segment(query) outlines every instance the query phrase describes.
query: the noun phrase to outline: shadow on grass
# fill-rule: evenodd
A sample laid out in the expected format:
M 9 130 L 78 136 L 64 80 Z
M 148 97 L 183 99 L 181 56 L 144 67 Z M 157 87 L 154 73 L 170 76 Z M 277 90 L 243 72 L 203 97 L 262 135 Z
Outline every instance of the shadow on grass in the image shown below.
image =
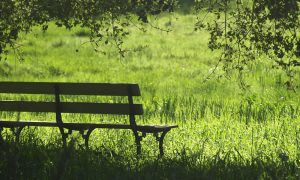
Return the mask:
M 299 179 L 299 169 L 295 163 L 286 161 L 285 163 L 276 163 L 271 160 L 264 162 L 258 158 L 248 162 L 231 161 L 227 162 L 223 159 L 216 157 L 199 162 L 199 158 L 197 154 L 188 156 L 184 155 L 175 158 L 167 157 L 159 159 L 145 155 L 138 158 L 131 155 L 117 155 L 110 151 L 103 149 L 89 150 L 82 148 L 75 148 L 71 141 L 66 149 L 56 144 L 40 145 L 43 143 L 23 143 L 17 144 L 12 141 L 7 141 L 1 143 L 0 156 L 0 175 L 1 179 L 150 179 L 225 179 L 283 179 L 288 177 L 295 179 Z

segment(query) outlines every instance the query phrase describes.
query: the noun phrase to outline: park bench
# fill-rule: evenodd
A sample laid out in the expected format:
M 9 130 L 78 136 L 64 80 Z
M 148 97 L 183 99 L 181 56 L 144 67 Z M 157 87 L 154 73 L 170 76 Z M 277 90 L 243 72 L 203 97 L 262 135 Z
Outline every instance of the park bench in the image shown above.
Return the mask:
M 0 94 L 34 94 L 53 95 L 53 100 L 49 102 L 50 101 L 14 100 L 0 100 L 0 111 L 28 112 L 45 113 L 55 113 L 56 121 L 47 121 L 17 120 L 0 120 L 0 135 L 3 128 L 10 128 L 16 136 L 16 140 L 18 140 L 21 132 L 24 127 L 32 127 L 36 126 L 41 127 L 57 127 L 62 135 L 63 145 L 66 146 L 67 142 L 67 137 L 74 131 L 79 131 L 84 139 L 86 148 L 88 148 L 88 144 L 89 138 L 93 130 L 100 128 L 117 129 L 127 129 L 132 131 L 134 136 L 137 149 L 137 154 L 141 154 L 141 142 L 148 132 L 154 135 L 159 144 L 160 157 L 164 154 L 163 149 L 163 141 L 166 134 L 168 132 L 173 128 L 179 127 L 176 125 L 137 125 L 135 116 L 143 114 L 142 104 L 133 104 L 133 96 L 141 96 L 138 84 L 120 84 L 98 83 L 71 83 L 49 82 L 0 82 Z M 129 122 L 124 124 L 114 123 L 84 123 L 80 122 L 76 123 L 72 122 L 63 122 L 62 113 L 72 113 L 95 114 L 118 115 L 128 116 Z M 128 103 L 112 103 L 78 102 L 67 102 L 61 101 L 61 95 L 73 95 L 77 96 L 81 95 L 88 96 L 92 95 L 97 96 L 127 96 Z

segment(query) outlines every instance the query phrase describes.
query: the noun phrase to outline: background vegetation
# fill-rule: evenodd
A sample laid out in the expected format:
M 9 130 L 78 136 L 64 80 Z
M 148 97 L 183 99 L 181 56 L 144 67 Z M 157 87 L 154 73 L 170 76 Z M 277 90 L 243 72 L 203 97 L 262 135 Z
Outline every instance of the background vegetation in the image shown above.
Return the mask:
M 130 26 L 131 35 L 124 40 L 124 46 L 127 50 L 123 59 L 112 43 L 102 48 L 105 53 L 96 53 L 92 44 L 88 43 L 90 33 L 88 29 L 74 28 L 71 32 L 57 27 L 51 23 L 46 33 L 40 32 L 40 27 L 35 27 L 31 34 L 21 34 L 18 43 L 22 45 L 24 61 L 21 61 L 10 51 L 7 59 L 0 62 L 0 73 L 1 81 L 45 81 L 78 82 L 124 82 L 139 83 L 143 97 L 135 100 L 144 104 L 145 114 L 136 121 L 141 124 L 178 124 L 179 128 L 171 131 L 166 137 L 164 146 L 166 153 L 162 159 L 157 159 L 158 148 L 153 137 L 149 136 L 142 143 L 142 156 L 136 159 L 134 139 L 130 131 L 98 130 L 91 135 L 91 149 L 87 150 L 83 147 L 83 141 L 77 133 L 73 134 L 69 149 L 63 150 L 58 129 L 38 128 L 27 128 L 23 131 L 20 143 L 15 143 L 11 133 L 8 129 L 2 132 L 5 139 L 0 149 L 0 175 L 5 179 L 51 179 L 59 177 L 65 179 L 231 179 L 300 179 L 300 116 L 299 93 L 300 73 L 296 69 L 295 82 L 295 92 L 287 90 L 284 84 L 288 79 L 283 72 L 271 66 L 272 62 L 266 61 L 265 56 L 259 56 L 257 61 L 251 63 L 244 79 L 250 86 L 246 91 L 239 88 L 237 71 L 231 74 L 232 78 L 217 78 L 223 72 L 222 68 L 214 68 L 221 54 L 218 50 L 212 52 L 207 46 L 210 36 L 206 31 L 192 31 L 196 20 L 195 16 L 182 13 L 174 14 L 160 15 L 157 20 L 151 19 L 152 24 Z M 107 117 L 90 115 L 83 116 L 66 115 L 64 120 L 78 122 L 105 122 Z M 38 114 L 20 113 L 20 119 L 56 120 L 53 114 Z M 13 120 L 18 118 L 18 113 L 1 113 L 1 118 Z M 32 99 L 49 98 L 53 97 L 24 96 L 15 98 Z M 149 27 L 150 25 L 164 29 L 172 29 L 172 33 Z M 112 117 L 113 121 L 121 122 L 127 119 Z M 149 30 L 144 33 L 138 29 L 143 26 Z M 110 98 L 104 100 L 109 102 L 118 101 L 118 99 Z M 9 95 L 1 95 L 2 99 L 7 99 Z M 210 80 L 206 80 L 209 75 Z

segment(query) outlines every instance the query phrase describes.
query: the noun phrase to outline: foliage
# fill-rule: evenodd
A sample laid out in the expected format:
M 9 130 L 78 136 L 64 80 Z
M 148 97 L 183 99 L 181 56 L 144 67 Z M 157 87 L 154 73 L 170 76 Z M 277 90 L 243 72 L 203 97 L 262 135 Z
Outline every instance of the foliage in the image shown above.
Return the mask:
M 222 67 L 226 76 L 230 76 L 236 71 L 239 75 L 241 87 L 246 88 L 248 87 L 244 80 L 244 74 L 249 72 L 249 67 L 255 61 L 260 59 L 264 54 L 271 60 L 273 68 L 281 68 L 286 74 L 288 78 L 285 83 L 288 88 L 295 90 L 294 81 L 296 70 L 300 68 L 299 11 L 299 0 L 248 0 L 244 1 L 240 0 L 196 0 L 196 10 L 205 12 L 204 18 L 199 18 L 195 26 L 196 29 L 205 28 L 209 31 L 211 36 L 208 46 L 211 50 L 216 50 L 221 49 L 223 52 L 217 65 Z M 20 45 L 17 42 L 20 32 L 30 32 L 34 26 L 41 26 L 43 31 L 47 30 L 50 21 L 54 21 L 57 26 L 71 29 L 76 26 L 84 27 L 89 29 L 89 40 L 93 45 L 95 51 L 105 53 L 102 45 L 110 43 L 118 50 L 120 55 L 124 56 L 125 51 L 123 47 L 123 38 L 129 34 L 128 27 L 137 22 L 134 17 L 134 14 L 140 23 L 148 23 L 148 15 L 156 15 L 165 11 L 172 12 L 175 5 L 176 0 L 156 0 L 152 1 L 142 0 L 115 0 L 111 1 L 105 0 L 23 0 L 16 1 L 12 0 L 4 0 L 0 2 L 0 57 L 8 53 L 8 46 L 12 47 L 18 57 Z M 179 5 L 183 7 L 192 5 L 193 1 L 186 1 L 178 0 Z M 207 24 L 203 23 L 208 14 L 213 14 L 213 19 L 209 18 Z
M 49 21 L 54 21 L 59 28 L 63 26 L 70 29 L 76 26 L 87 27 L 90 31 L 90 41 L 98 48 L 100 42 L 104 42 L 106 44 L 112 41 L 122 55 L 124 53 L 121 47 L 123 43 L 122 38 L 128 34 L 126 27 L 133 23 L 132 16 L 136 15 L 139 21 L 146 23 L 148 22 L 147 16 L 150 14 L 155 15 L 165 11 L 171 11 L 174 3 L 173 0 L 155 0 L 151 1 L 145 0 L 1 0 L 0 5 L 0 54 L 7 54 L 7 46 L 11 47 L 16 51 L 18 51 L 19 46 L 16 42 L 21 31 L 22 32 L 30 32 L 33 26 L 41 26 L 43 31 L 47 30 Z
M 204 24 L 204 19 L 198 18 L 196 25 L 196 29 L 205 28 L 210 32 L 211 36 L 208 45 L 211 50 L 221 49 L 223 53 L 218 64 L 222 64 L 223 69 L 229 76 L 233 70 L 237 70 L 241 79 L 243 73 L 247 72 L 251 63 L 265 55 L 273 62 L 274 66 L 282 68 L 290 79 L 286 83 L 289 89 L 294 89 L 293 84 L 293 79 L 295 75 L 295 68 L 300 67 L 300 44 L 299 33 L 300 29 L 299 14 L 299 9 L 300 3 L 296 0 L 252 0 L 248 1 L 236 0 L 217 0 L 213 1 L 203 0 L 199 0 L 196 7 L 196 11 L 203 11 L 214 14 L 214 20 Z M 245 89 L 245 85 L 241 80 L 242 85 Z

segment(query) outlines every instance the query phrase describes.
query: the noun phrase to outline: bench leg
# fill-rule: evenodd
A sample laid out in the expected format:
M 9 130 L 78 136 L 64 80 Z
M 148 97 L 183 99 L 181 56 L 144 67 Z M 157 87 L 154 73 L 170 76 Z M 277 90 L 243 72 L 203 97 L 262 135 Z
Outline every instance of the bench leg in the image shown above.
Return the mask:
M 88 129 L 86 132 L 86 134 L 84 130 L 80 131 L 81 134 L 85 141 L 85 145 L 87 150 L 89 148 L 88 144 L 89 138 L 92 132 L 95 128 L 90 128 L 92 129 Z
M 146 133 L 142 132 L 142 135 L 138 135 L 140 134 L 136 131 L 132 131 L 134 132 L 135 140 L 137 148 L 137 155 L 140 155 L 141 153 L 141 144 L 142 138 L 146 136 Z
M 157 133 L 152 134 L 156 137 L 156 139 L 159 143 L 159 152 L 160 150 L 159 158 L 160 158 L 164 155 L 163 146 L 163 142 L 164 138 L 168 131 L 169 133 L 170 129 L 163 131 L 161 135 L 159 137 Z
M 64 147 L 66 147 L 67 143 L 66 140 L 68 136 L 68 134 L 62 134 L 63 146 Z
M 137 148 L 137 155 L 140 155 L 141 153 L 141 142 L 142 138 L 137 134 L 136 136 L 135 134 L 135 140 Z
M 2 134 L 3 128 L 4 127 L 0 127 L 0 146 L 4 141 Z
M 72 134 L 72 130 L 70 129 L 69 128 L 67 132 L 61 131 L 62 138 L 63 142 L 63 146 L 66 147 L 67 145 L 67 139 L 70 134 Z
M 10 128 L 13 133 L 16 137 L 15 142 L 17 142 L 18 144 L 21 132 L 25 126 L 21 126 L 19 127 L 15 128 L 17 129 L 13 128 Z

